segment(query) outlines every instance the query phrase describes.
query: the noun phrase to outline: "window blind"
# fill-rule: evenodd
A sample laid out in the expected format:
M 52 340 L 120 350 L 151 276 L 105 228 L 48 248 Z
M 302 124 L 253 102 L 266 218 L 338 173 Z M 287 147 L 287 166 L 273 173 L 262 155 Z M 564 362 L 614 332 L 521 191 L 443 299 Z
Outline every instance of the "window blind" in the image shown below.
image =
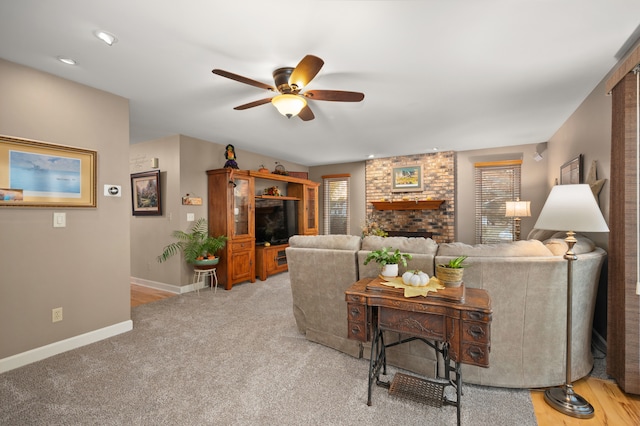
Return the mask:
M 323 177 L 323 233 L 327 235 L 343 234 L 347 235 L 350 234 L 350 217 L 349 194 L 349 183 L 350 175 L 332 175 Z
M 515 200 L 520 197 L 521 177 L 521 160 L 505 161 L 475 164 L 475 215 L 476 243 L 495 243 L 513 240 L 515 229 L 513 218 L 505 216 L 506 202 Z

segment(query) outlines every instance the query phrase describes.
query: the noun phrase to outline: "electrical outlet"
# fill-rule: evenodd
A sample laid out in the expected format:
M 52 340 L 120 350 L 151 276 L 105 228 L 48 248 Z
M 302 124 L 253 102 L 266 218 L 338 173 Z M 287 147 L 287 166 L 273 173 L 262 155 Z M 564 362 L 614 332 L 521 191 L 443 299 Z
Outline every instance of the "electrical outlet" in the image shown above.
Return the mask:
M 52 309 L 52 322 L 58 322 L 63 320 L 63 308 L 61 307 L 57 308 Z

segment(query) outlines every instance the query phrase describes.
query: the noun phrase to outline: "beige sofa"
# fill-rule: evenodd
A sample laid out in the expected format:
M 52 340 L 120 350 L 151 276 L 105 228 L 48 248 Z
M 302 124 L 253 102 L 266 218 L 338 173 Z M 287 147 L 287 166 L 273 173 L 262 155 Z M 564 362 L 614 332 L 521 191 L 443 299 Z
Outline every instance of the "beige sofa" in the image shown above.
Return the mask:
M 533 232 L 530 236 L 540 238 L 510 243 L 472 246 L 460 243 L 437 244 L 430 239 L 395 237 L 315 236 L 295 236 L 290 239 L 287 254 L 293 299 L 293 311 L 299 330 L 309 339 L 357 357 L 369 358 L 369 347 L 347 338 L 347 315 L 344 291 L 359 278 L 377 276 L 378 270 L 375 264 L 363 265 L 368 252 L 385 246 L 399 249 L 414 256 L 405 269 L 420 269 L 432 276 L 436 264 L 461 255 L 466 255 L 465 286 L 486 289 L 491 297 L 492 309 L 490 368 L 463 365 L 463 381 L 481 385 L 516 388 L 534 388 L 564 384 L 566 314 L 567 262 L 563 257 L 567 247 L 562 234 Z M 579 241 L 574 248 L 578 258 L 573 267 L 573 309 L 572 381 L 588 375 L 592 368 L 591 333 L 595 300 L 601 269 L 606 253 L 584 237 L 578 236 Z M 387 355 L 389 364 L 432 377 L 435 373 L 436 364 L 434 352 L 419 341 L 391 348 Z M 388 335 L 386 341 L 393 341 L 394 335 Z

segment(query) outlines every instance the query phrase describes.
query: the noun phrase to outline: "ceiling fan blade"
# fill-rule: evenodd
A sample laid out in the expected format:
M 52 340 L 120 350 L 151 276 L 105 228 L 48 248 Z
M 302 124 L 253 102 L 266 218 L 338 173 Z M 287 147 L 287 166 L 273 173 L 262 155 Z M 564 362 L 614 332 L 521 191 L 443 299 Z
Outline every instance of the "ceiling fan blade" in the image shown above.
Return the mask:
M 226 71 L 219 69 L 213 69 L 212 73 L 246 84 L 263 89 L 269 90 L 275 92 L 277 91 L 276 88 L 270 85 L 254 80 Z
M 264 99 L 263 99 L 252 102 L 238 106 L 233 108 L 235 110 L 243 110 L 254 107 L 269 103 L 271 102 L 272 98 L 266 98 Z
M 306 55 L 299 63 L 293 71 L 289 79 L 289 86 L 295 86 L 299 90 L 306 86 L 318 73 L 325 62 L 321 58 L 311 55 Z
M 303 96 L 310 99 L 316 100 L 329 101 L 352 102 L 358 102 L 364 100 L 364 94 L 359 92 L 342 91 L 332 90 L 311 90 L 304 93 Z
M 302 109 L 298 115 L 303 121 L 309 121 L 314 119 L 315 117 L 308 105 Z

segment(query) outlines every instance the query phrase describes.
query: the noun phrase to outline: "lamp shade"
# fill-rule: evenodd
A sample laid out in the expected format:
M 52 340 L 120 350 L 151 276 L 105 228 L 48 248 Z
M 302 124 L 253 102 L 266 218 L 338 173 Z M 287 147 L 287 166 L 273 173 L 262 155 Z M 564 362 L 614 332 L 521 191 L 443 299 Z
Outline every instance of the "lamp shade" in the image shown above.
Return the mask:
M 530 207 L 530 201 L 507 201 L 506 204 L 505 217 L 527 217 L 531 216 Z
M 539 217 L 534 227 L 538 229 L 562 231 L 587 232 L 608 232 L 609 230 L 598 205 L 588 184 L 576 184 L 574 185 L 557 185 L 553 187 L 543 207 Z
M 303 108 L 307 105 L 306 99 L 302 96 L 291 94 L 282 94 L 272 98 L 271 102 L 278 110 L 281 114 L 289 118 L 298 115 Z

